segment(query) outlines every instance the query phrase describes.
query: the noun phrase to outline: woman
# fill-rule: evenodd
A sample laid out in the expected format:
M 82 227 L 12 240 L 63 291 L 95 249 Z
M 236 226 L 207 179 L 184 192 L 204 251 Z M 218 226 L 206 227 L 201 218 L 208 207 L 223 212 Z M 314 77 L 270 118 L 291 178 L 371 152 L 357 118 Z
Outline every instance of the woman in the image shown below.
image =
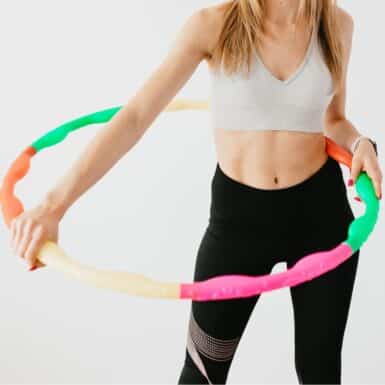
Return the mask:
M 360 134 L 345 115 L 346 77 L 351 47 L 353 24 L 351 17 L 331 0 L 233 0 L 196 11 L 186 21 L 171 52 L 142 87 L 119 113 L 96 135 L 78 161 L 37 207 L 22 214 L 11 223 L 11 238 L 15 253 L 27 260 L 32 270 L 41 265 L 36 261 L 36 251 L 48 239 L 57 241 L 59 222 L 69 207 L 139 141 L 146 130 L 192 75 L 201 61 L 205 59 L 210 69 L 212 83 L 211 110 L 218 161 L 212 183 L 212 198 L 209 224 L 200 245 L 195 267 L 194 280 L 204 280 L 217 275 L 232 274 L 260 275 L 269 273 L 277 262 L 285 261 L 290 268 L 299 258 L 313 251 L 331 248 L 346 239 L 348 225 L 354 217 L 348 201 L 340 165 L 325 152 L 325 134 L 354 154 L 350 185 L 354 184 L 361 170 L 365 170 L 373 181 L 377 196 L 381 198 L 382 174 L 377 160 L 374 142 Z M 358 250 L 351 258 L 329 273 L 291 289 L 295 320 L 295 363 L 299 381 L 303 383 L 341 383 L 341 350 L 359 255 Z M 192 302 L 184 366 L 180 374 L 179 383 L 225 383 L 234 354 L 251 313 L 260 296 L 220 301 Z

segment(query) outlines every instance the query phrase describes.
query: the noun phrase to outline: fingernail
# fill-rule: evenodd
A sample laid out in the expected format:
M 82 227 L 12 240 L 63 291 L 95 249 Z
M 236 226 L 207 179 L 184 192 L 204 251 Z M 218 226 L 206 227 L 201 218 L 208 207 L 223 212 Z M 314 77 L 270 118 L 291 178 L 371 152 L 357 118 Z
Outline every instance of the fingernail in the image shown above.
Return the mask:
M 33 270 L 37 269 L 37 265 L 35 265 L 31 267 L 30 266 L 29 271 L 33 271 Z
M 350 178 L 348 181 L 348 186 L 352 186 L 353 184 L 353 179 Z
M 354 200 L 361 202 L 362 201 L 360 197 L 357 196 L 353 198 L 356 199 Z

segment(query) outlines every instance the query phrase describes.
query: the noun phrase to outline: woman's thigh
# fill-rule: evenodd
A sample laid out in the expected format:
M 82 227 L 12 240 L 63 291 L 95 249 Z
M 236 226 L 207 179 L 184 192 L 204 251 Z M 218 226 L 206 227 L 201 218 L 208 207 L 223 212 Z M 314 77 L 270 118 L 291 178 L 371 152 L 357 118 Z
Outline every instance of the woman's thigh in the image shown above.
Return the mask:
M 333 381 L 338 384 L 340 380 L 340 355 L 352 297 L 357 270 L 360 250 L 357 250 L 352 256 L 334 269 L 310 281 L 305 282 L 290 289 L 292 301 L 295 326 L 295 351 L 297 371 L 299 375 L 306 384 L 312 381 L 319 383 L 330 383 L 325 381 Z M 302 220 L 309 220 L 309 227 L 301 226 L 301 232 L 293 235 L 291 254 L 287 262 L 289 268 L 293 266 L 301 257 L 312 252 L 332 249 L 347 239 L 349 225 L 354 219 L 354 215 L 349 203 L 344 184 L 334 184 L 328 191 L 327 184 L 319 194 L 319 201 L 315 201 L 315 196 L 305 201 L 303 209 L 306 214 Z
M 343 343 L 351 302 L 358 263 L 360 250 L 358 250 L 347 260 L 334 269 L 321 276 L 297 286 L 290 288 L 293 307 L 295 330 L 295 364 L 297 373 L 301 383 L 332 383 L 337 384 L 341 383 L 341 356 Z
M 225 383 L 226 379 L 238 345 L 254 307 L 260 296 L 254 296 L 247 298 L 207 301 L 192 301 L 191 305 L 185 356 L 185 364 L 178 383 Z M 250 237 L 246 234 L 229 233 L 213 226 L 209 226 L 206 230 L 198 250 L 194 273 L 194 281 L 202 281 L 219 275 L 234 274 L 258 275 L 269 274 L 274 264 L 272 258 L 262 254 L 262 250 L 255 248 L 255 237 L 250 233 Z

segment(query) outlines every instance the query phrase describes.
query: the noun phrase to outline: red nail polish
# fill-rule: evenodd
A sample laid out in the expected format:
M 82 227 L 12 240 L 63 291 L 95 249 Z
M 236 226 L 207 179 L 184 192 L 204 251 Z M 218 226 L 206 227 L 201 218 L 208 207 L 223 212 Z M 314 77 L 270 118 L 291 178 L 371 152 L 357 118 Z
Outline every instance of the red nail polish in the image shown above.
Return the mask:
M 354 200 L 361 202 L 362 201 L 360 197 L 357 196 L 353 198 L 356 199 Z
M 33 270 L 37 269 L 37 265 L 33 265 L 35 266 L 30 267 L 29 271 L 35 271 Z
M 348 181 L 348 186 L 352 186 L 353 184 L 353 179 L 350 178 Z

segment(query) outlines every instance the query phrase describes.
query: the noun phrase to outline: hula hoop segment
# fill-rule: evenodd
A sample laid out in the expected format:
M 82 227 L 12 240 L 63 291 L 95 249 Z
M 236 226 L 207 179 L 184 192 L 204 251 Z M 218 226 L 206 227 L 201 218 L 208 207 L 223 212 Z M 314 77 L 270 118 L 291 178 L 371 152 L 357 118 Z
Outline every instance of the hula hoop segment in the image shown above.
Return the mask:
M 347 239 L 332 249 L 314 253 L 304 256 L 291 268 L 283 272 L 261 276 L 233 275 L 218 276 L 204 281 L 190 283 L 164 282 L 149 278 L 141 274 L 119 271 L 109 271 L 83 265 L 68 256 L 62 248 L 54 242 L 48 241 L 39 250 L 37 258 L 47 266 L 93 286 L 142 297 L 177 299 L 190 299 L 197 301 L 221 300 L 248 297 L 285 287 L 294 286 L 313 279 L 335 268 L 346 260 L 365 243 L 374 228 L 378 218 L 379 202 L 372 183 L 366 172 L 362 171 L 358 177 L 355 185 L 357 193 L 365 205 L 365 213 L 354 219 L 349 226 Z M 11 221 L 24 211 L 22 202 L 16 197 L 14 192 L 16 183 L 28 173 L 32 157 L 45 148 L 56 145 L 64 140 L 68 134 L 90 124 L 106 123 L 123 107 L 119 106 L 86 115 L 63 124 L 45 134 L 22 151 L 13 163 L 4 178 L 0 191 L 0 200 L 5 226 L 10 227 Z M 326 150 L 329 155 L 351 169 L 352 157 L 350 153 L 338 145 L 329 138 L 325 137 Z M 197 110 L 209 110 L 209 101 L 182 100 L 173 100 L 164 111 Z

